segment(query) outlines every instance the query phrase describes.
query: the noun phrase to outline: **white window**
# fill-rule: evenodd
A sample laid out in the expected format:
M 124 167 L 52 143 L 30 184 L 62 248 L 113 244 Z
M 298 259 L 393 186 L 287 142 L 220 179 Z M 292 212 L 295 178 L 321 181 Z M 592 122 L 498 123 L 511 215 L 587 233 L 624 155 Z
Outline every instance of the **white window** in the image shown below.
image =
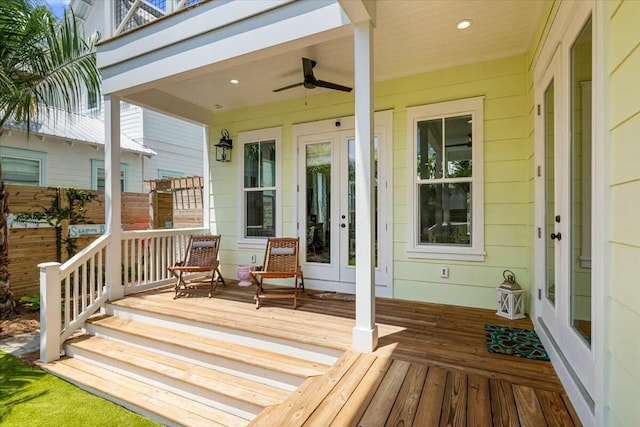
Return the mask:
M 46 153 L 28 150 L 0 147 L 0 167 L 2 180 L 7 184 L 37 186 L 45 186 Z
M 169 170 L 163 169 L 158 169 L 158 179 L 175 178 L 180 178 L 184 176 L 184 173 L 176 171 Z
M 484 261 L 483 179 L 483 97 L 472 98 L 408 108 L 409 179 L 410 185 L 409 212 L 409 242 L 408 253 L 409 257 L 477 261 Z
M 87 107 L 88 111 L 97 110 L 99 106 L 98 101 L 98 97 L 97 92 L 96 92 L 92 90 L 88 90 L 87 95 Z
M 92 189 L 101 191 L 105 191 L 105 172 L 104 161 L 92 159 L 91 162 L 91 171 Z M 120 166 L 121 169 L 120 172 L 121 190 L 122 192 L 127 191 L 128 185 L 127 186 L 128 176 L 128 164 L 122 163 Z
M 240 238 L 246 243 L 261 242 L 268 237 L 274 237 L 280 234 L 281 213 L 280 190 L 280 156 L 282 133 L 281 127 L 262 130 L 240 133 L 239 138 L 242 159 L 241 169 L 241 225 Z

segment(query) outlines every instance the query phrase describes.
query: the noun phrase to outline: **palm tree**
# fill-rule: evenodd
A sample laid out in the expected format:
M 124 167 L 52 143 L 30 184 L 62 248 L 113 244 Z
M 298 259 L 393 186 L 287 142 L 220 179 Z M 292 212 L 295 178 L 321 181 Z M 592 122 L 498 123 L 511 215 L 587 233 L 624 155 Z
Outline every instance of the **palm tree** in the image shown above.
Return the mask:
M 85 38 L 83 31 L 72 11 L 67 10 L 63 19 L 58 21 L 50 10 L 39 0 L 0 0 L 0 137 L 8 121 L 25 126 L 28 134 L 32 123 L 54 108 L 70 113 L 78 111 L 85 91 L 100 94 L 100 75 L 96 64 L 95 45 L 98 34 Z M 4 317 L 14 309 L 9 283 L 8 262 L 8 246 L 6 240 L 6 209 L 8 205 L 0 168 L 0 202 L 0 289 L 0 317 Z

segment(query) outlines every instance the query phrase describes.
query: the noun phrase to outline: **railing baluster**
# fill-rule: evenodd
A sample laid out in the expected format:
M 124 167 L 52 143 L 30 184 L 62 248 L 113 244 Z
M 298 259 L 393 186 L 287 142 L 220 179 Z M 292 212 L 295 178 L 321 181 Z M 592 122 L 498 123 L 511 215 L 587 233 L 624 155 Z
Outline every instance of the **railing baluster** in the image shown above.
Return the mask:
M 71 290 L 70 275 L 68 274 L 63 278 L 64 294 L 65 294 L 64 299 L 64 327 L 66 328 L 70 324 L 71 302 Z
M 98 296 L 101 296 L 103 292 L 103 250 L 101 250 L 97 253 L 98 263 L 98 272 L 97 283 L 98 281 L 97 288 L 97 292 Z
M 142 277 L 144 266 L 143 267 L 142 249 L 143 245 L 142 244 L 142 239 L 137 239 L 137 283 L 135 284 L 139 285 L 142 284 Z
M 156 238 L 152 237 L 150 240 L 150 244 L 148 254 L 150 266 L 150 275 L 149 280 L 147 283 L 151 282 L 156 281 L 157 274 L 156 267 L 157 263 L 156 262 Z
M 77 267 L 74 272 L 73 283 L 73 298 L 72 302 L 73 306 L 73 313 L 72 320 L 75 320 L 78 316 L 78 309 L 79 287 L 79 267 Z
M 96 273 L 97 275 L 96 266 L 96 260 L 94 255 L 90 259 L 90 269 L 89 276 L 90 274 L 89 280 L 90 278 L 89 285 L 90 293 L 89 295 L 90 299 L 90 303 L 94 303 L 96 295 L 95 291 L 96 283 Z
M 129 240 L 125 238 L 122 242 L 123 251 L 122 255 L 123 263 L 123 284 L 128 289 L 131 285 L 130 280 L 131 275 L 130 273 L 129 256 L 128 258 L 129 250 Z
M 82 289 L 81 296 L 82 306 L 81 304 L 82 310 L 80 311 L 84 312 L 86 310 L 87 306 L 87 282 L 88 280 L 87 275 L 90 274 L 87 270 L 87 262 L 85 262 L 80 268 L 82 272 L 81 283 L 82 281 Z

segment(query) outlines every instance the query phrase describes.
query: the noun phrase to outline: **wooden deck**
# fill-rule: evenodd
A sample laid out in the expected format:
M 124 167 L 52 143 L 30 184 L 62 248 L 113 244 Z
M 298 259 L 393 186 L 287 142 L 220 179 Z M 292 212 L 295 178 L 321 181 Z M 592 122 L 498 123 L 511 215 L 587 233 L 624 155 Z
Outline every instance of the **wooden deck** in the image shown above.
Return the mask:
M 532 328 L 529 319 L 513 321 L 497 317 L 494 311 L 387 299 L 376 299 L 376 318 L 379 329 L 379 347 L 372 355 L 350 351 L 355 304 L 347 296 L 307 291 L 298 302 L 298 310 L 293 310 L 289 300 L 271 300 L 256 311 L 251 288 L 245 289 L 230 283 L 225 287 L 219 286 L 211 300 L 203 294 L 173 300 L 171 291 L 155 291 L 128 297 L 120 303 L 133 307 L 152 307 L 156 311 L 271 336 L 344 351 L 343 355 L 325 375 L 310 377 L 282 403 L 268 407 L 249 425 L 264 426 L 473 426 L 566 426 L 581 425 L 550 363 L 490 353 L 485 349 L 484 323 Z

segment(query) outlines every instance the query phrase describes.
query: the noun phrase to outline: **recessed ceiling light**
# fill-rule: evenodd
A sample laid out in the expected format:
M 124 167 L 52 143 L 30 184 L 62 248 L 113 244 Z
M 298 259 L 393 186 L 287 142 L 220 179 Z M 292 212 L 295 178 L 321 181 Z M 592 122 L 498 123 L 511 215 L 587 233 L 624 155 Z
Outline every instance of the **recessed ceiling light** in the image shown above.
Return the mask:
M 235 79 L 231 79 L 230 82 L 230 83 L 235 85 L 239 83 L 239 80 Z
M 472 23 L 472 20 L 468 19 L 465 19 L 458 22 L 457 27 L 459 29 L 466 29 L 470 27 Z

